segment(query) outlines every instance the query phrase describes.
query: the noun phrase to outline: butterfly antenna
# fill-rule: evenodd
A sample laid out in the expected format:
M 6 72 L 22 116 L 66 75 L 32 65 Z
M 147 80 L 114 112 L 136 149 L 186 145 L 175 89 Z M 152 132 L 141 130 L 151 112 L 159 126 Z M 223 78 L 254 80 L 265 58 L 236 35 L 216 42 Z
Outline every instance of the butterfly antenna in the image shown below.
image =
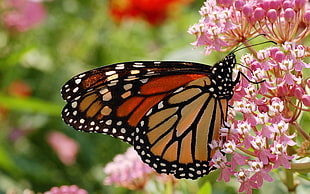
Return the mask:
M 269 40 L 270 41 L 266 41 L 259 43 L 258 43 L 251 45 L 244 45 L 244 44 L 249 42 L 256 38 L 261 36 L 265 36 L 265 34 L 260 34 L 258 35 L 253 37 L 247 40 L 243 43 L 238 45 L 235 49 L 234 49 L 229 53 L 234 53 L 246 48 L 247 48 L 260 45 L 270 43 L 277 44 L 276 42 Z
M 264 44 L 270 43 L 277 44 L 276 42 L 272 41 L 263 41 L 265 42 L 258 43 L 251 45 L 247 45 L 240 48 L 240 47 L 235 48 L 231 53 L 234 53 L 239 51 L 243 49 L 255 46 L 258 46 Z

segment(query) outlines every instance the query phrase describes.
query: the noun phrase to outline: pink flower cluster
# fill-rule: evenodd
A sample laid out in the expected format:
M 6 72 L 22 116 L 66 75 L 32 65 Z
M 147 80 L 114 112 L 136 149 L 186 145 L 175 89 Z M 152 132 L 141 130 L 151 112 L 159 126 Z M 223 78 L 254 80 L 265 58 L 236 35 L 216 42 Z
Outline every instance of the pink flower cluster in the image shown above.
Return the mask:
M 309 28 L 310 20 L 310 10 L 306 8 L 306 0 L 216 0 L 207 0 L 199 11 L 201 18 L 199 23 L 193 25 L 187 32 L 196 36 L 196 41 L 192 44 L 196 46 L 206 46 L 206 54 L 209 54 L 213 49 L 217 51 L 225 51 L 230 49 L 249 38 L 259 34 L 266 34 L 267 38 L 281 44 L 292 41 L 297 42 L 307 36 L 310 32 Z
M 46 16 L 46 10 L 44 6 L 40 1 L 40 0 L 35 1 L 27 0 L 5 0 L 2 2 L 0 2 L 0 8 L 2 7 L 3 10 L 0 10 L 0 15 L 3 20 L 3 24 L 8 28 L 14 31 L 23 32 L 28 30 L 41 23 L 45 20 Z
M 202 16 L 198 24 L 193 25 L 188 31 L 198 39 L 192 45 L 206 47 L 206 54 L 210 54 L 211 50 L 221 51 L 228 50 L 240 43 L 245 44 L 253 54 L 245 54 L 240 61 L 242 65 L 238 65 L 234 71 L 235 75 L 242 71 L 241 81 L 234 87 L 234 95 L 229 104 L 234 108 L 229 109 L 227 122 L 226 126 L 231 127 L 222 129 L 222 135 L 226 137 L 224 142 L 214 142 L 210 145 L 212 149 L 218 149 L 212 159 L 211 164 L 222 171 L 218 180 L 230 181 L 230 177 L 235 177 L 241 184 L 238 192 L 252 193 L 252 189 L 257 189 L 261 187 L 264 181 L 273 181 L 269 174 L 271 170 L 282 166 L 287 169 L 291 168 L 291 160 L 296 157 L 291 154 L 302 150 L 304 155 L 305 148 L 296 150 L 297 145 L 295 141 L 297 135 L 309 143 L 310 137 L 299 124 L 299 119 L 303 112 L 309 112 L 310 102 L 310 78 L 304 78 L 302 70 L 310 67 L 304 60 L 309 54 L 309 48 L 302 45 L 302 41 L 309 35 L 310 11 L 305 0 L 244 0 L 207 0 L 199 12 Z M 257 52 L 246 40 L 254 37 L 259 34 L 265 34 L 265 38 L 280 44 Z M 306 164 L 304 168 L 310 168 Z
M 87 194 L 88 192 L 86 190 L 82 189 L 81 190 L 78 186 L 74 185 L 69 186 L 65 185 L 64 185 L 60 187 L 53 187 L 49 190 L 51 191 L 44 192 L 44 194 Z
M 119 186 L 133 190 L 139 190 L 143 189 L 146 183 L 154 176 L 158 181 L 164 182 L 168 182 L 175 181 L 174 177 L 169 175 L 156 173 L 153 169 L 146 164 L 142 162 L 139 156 L 132 146 L 125 152 L 127 153 L 116 155 L 112 162 L 108 163 L 104 169 L 104 173 L 108 175 L 104 180 L 104 184 L 107 185 L 115 184 Z
M 310 66 L 297 57 L 295 53 L 304 53 L 304 48 L 300 45 L 292 47 L 292 45 L 284 45 L 283 51 L 276 47 L 266 49 L 258 52 L 258 59 L 255 59 L 250 53 L 241 58 L 242 65 L 247 65 L 249 69 L 242 67 L 238 71 L 243 72 L 246 76 L 252 80 L 258 81 L 265 80 L 258 88 L 243 77 L 235 89 L 235 94 L 231 102 L 234 102 L 233 106 L 228 115 L 228 120 L 230 123 L 230 133 L 221 150 L 213 157 L 212 162 L 216 167 L 222 169 L 220 179 L 224 179 L 226 182 L 230 180 L 230 176 L 235 176 L 241 183 L 240 192 L 246 191 L 247 193 L 251 193 L 251 189 L 261 187 L 264 181 L 272 181 L 272 177 L 268 174 L 271 170 L 282 166 L 288 169 L 290 168 L 290 161 L 294 157 L 287 154 L 287 147 L 297 145 L 294 141 L 296 134 L 289 131 L 289 126 L 296 122 L 299 117 L 304 106 L 310 106 L 309 102 L 310 98 L 306 91 L 310 86 L 302 82 L 301 68 L 298 66 L 310 68 Z M 231 160 L 227 161 L 226 156 L 231 154 Z M 243 115 L 240 119 L 235 115 L 240 113 Z M 235 151 L 242 151 L 243 154 Z

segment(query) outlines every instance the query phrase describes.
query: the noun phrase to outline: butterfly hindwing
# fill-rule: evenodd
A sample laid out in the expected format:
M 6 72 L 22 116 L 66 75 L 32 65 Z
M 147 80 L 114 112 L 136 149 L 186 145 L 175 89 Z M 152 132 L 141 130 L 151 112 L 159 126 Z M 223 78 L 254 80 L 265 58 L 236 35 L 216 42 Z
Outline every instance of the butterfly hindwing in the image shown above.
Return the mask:
M 195 179 L 209 173 L 213 168 L 210 167 L 208 162 L 214 153 L 208 145 L 213 140 L 220 140 L 219 133 L 220 126 L 226 118 L 227 103 L 227 99 L 219 99 L 214 97 L 210 78 L 205 76 L 191 82 L 177 89 L 168 95 L 155 106 L 151 108 L 138 125 L 136 129 L 134 144 L 135 148 L 141 156 L 143 161 L 153 167 L 157 172 L 173 174 L 178 178 L 188 178 Z

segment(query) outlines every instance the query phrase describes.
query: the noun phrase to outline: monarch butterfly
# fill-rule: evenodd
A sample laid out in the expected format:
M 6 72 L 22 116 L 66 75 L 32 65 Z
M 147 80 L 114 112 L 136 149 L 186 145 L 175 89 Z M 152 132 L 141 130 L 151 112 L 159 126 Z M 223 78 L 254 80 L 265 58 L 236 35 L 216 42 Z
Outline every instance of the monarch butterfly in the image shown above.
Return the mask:
M 63 87 L 61 91 L 63 99 L 67 101 L 62 113 L 63 120 L 69 125 L 78 130 L 88 132 L 97 132 L 107 134 L 122 140 L 132 145 L 141 157 L 143 161 L 152 167 L 159 173 L 173 174 L 177 178 L 183 178 L 196 179 L 209 173 L 213 168 L 209 166 L 209 161 L 215 152 L 208 145 L 213 140 L 220 140 L 220 130 L 226 120 L 228 107 L 228 101 L 233 97 L 233 88 L 239 81 L 241 73 L 240 71 L 234 81 L 232 74 L 236 61 L 235 53 L 231 53 L 213 66 L 190 62 L 164 61 L 143 61 L 119 63 L 105 66 L 82 73 L 69 80 Z

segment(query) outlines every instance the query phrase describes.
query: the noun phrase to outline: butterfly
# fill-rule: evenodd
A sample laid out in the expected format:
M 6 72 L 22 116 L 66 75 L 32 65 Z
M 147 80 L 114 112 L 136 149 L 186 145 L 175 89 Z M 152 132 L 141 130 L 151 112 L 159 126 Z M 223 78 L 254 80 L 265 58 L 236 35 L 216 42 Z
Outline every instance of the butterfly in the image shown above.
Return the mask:
M 62 118 L 67 124 L 77 130 L 91 133 L 93 132 L 107 134 L 133 145 L 143 161 L 160 173 L 172 174 L 177 178 L 196 179 L 205 175 L 214 169 L 208 164 L 215 152 L 208 145 L 214 140 L 221 140 L 220 131 L 227 119 L 228 101 L 232 98 L 234 86 L 240 81 L 241 71 L 233 79 L 233 69 L 237 63 L 234 53 L 230 53 L 222 60 L 211 66 L 198 63 L 174 61 L 142 61 L 119 63 L 101 67 L 77 75 L 65 83 L 61 91 L 62 97 L 67 103 L 62 112 Z

